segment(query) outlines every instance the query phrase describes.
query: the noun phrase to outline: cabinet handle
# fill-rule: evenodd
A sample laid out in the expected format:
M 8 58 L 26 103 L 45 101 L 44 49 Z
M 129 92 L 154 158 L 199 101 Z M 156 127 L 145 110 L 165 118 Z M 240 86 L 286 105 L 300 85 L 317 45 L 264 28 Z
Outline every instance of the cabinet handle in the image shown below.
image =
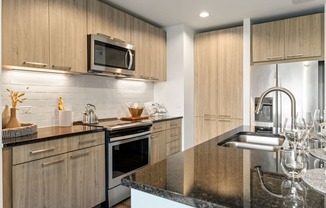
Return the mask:
M 83 144 L 96 142 L 95 138 L 94 140 L 93 140 L 79 141 L 79 145 L 82 145 Z
M 57 70 L 70 71 L 72 67 L 68 66 L 62 66 L 52 65 L 52 68 Z
M 219 120 L 219 122 L 232 122 L 229 120 Z
M 216 119 L 214 118 L 204 118 L 204 120 L 209 121 L 216 121 Z
M 178 125 L 179 124 L 170 124 L 170 127 L 174 127 Z
M 154 130 L 158 130 L 162 129 L 162 127 L 154 127 Z
M 232 116 L 228 115 L 217 115 L 220 117 L 227 117 L 228 118 Z
M 288 58 L 292 58 L 299 57 L 303 56 L 303 54 L 290 54 L 292 55 L 287 55 Z
M 160 136 L 151 136 L 152 139 L 158 138 Z
M 48 64 L 36 62 L 23 62 L 23 65 L 30 65 L 41 66 L 45 68 L 47 65 Z
M 153 77 L 150 78 L 153 80 L 159 80 L 159 78 Z
M 149 79 L 150 77 L 149 76 L 145 76 L 141 75 L 140 77 L 144 79 Z
M 42 166 L 45 166 L 57 163 L 63 162 L 64 161 L 64 157 L 63 159 L 61 159 L 54 161 L 43 163 L 42 162 Z
M 80 157 L 89 155 L 89 152 L 84 152 L 86 153 L 83 153 L 75 155 L 71 155 L 70 158 L 73 159 Z
M 179 134 L 174 133 L 176 134 L 172 134 L 169 136 L 174 137 L 178 135 Z
M 49 148 L 38 150 L 31 151 L 30 154 L 35 154 L 49 151 L 53 151 L 55 148 L 56 147 L 53 147 Z
M 215 117 L 217 115 L 205 114 L 204 115 L 204 116 L 211 117 Z
M 275 60 L 282 59 L 282 56 L 275 56 L 273 57 L 266 57 L 266 59 L 271 60 Z

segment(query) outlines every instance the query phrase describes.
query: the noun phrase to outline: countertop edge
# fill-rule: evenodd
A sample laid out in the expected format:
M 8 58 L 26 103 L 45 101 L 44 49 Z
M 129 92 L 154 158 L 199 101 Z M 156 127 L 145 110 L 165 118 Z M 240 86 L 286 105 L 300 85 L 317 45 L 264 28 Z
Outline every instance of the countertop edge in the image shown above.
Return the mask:
M 194 207 L 201 207 L 222 208 L 227 208 L 224 206 L 218 205 L 213 203 L 198 199 L 182 195 L 175 192 L 169 191 L 162 189 L 139 183 L 140 182 L 135 182 L 131 180 L 128 177 L 122 178 L 121 183 L 124 186 L 128 187 L 147 193 L 170 200 L 176 202 Z
M 177 116 L 175 117 L 171 117 L 163 118 L 156 120 L 150 120 L 154 123 L 156 123 L 166 121 L 178 119 L 183 119 L 183 116 Z

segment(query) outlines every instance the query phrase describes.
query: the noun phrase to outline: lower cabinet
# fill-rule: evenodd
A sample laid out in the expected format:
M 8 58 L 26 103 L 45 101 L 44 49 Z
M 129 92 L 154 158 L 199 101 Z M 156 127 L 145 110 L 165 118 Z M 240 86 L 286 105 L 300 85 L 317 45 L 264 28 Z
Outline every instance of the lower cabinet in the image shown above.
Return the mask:
M 168 156 L 176 153 L 181 151 L 181 146 L 182 132 L 181 134 L 182 118 L 177 118 L 179 119 L 175 119 L 166 121 L 161 121 L 153 123 L 152 129 L 151 142 L 151 164 L 156 163 L 163 160 Z
M 13 166 L 13 208 L 43 207 L 47 207 L 51 208 L 62 207 L 62 208 L 67 207 L 68 199 L 68 190 L 67 169 L 68 159 L 66 154 L 56 156 L 31 162 L 29 162 Z
M 73 150 L 68 148 L 65 153 L 58 154 L 44 158 L 30 161 L 28 157 L 19 164 L 12 164 L 12 207 L 19 208 L 37 207 L 56 208 L 58 207 L 63 208 L 68 207 L 89 208 L 100 204 L 105 201 L 105 155 L 104 132 L 85 134 L 85 135 L 62 138 L 67 140 L 68 147 L 75 142 L 80 143 L 81 139 L 89 138 L 90 141 L 97 141 L 89 147 Z M 13 158 L 18 154 L 32 153 L 43 154 L 47 151 L 49 154 L 59 147 L 54 146 L 47 148 L 40 149 L 41 143 L 30 144 L 20 152 L 16 151 L 21 149 L 14 147 L 12 151 Z M 54 140 L 44 142 L 45 147 L 47 142 Z

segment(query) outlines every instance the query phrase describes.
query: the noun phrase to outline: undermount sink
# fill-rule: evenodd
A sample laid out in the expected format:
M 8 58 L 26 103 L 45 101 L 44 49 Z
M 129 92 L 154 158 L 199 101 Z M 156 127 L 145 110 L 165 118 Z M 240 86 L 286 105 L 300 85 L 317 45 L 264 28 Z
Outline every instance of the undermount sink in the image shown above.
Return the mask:
M 284 141 L 284 137 L 277 135 L 264 135 L 248 132 L 242 132 L 237 134 L 236 134 L 226 139 L 219 143 L 217 144 L 220 146 L 232 148 L 248 149 L 255 150 L 276 151 L 278 151 L 281 147 Z

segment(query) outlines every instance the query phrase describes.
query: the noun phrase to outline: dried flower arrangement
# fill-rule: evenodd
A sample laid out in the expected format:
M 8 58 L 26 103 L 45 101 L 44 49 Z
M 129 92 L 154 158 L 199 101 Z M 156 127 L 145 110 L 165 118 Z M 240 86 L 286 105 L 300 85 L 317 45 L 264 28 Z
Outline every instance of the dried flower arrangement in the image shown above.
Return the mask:
M 11 91 L 13 90 L 6 89 L 8 93 L 10 98 L 11 98 L 12 104 L 12 108 L 16 108 L 17 107 L 17 103 L 24 103 L 22 102 L 28 98 L 22 98 L 25 94 L 26 93 L 22 93 Z M 25 88 L 28 89 L 29 89 L 29 87 Z

